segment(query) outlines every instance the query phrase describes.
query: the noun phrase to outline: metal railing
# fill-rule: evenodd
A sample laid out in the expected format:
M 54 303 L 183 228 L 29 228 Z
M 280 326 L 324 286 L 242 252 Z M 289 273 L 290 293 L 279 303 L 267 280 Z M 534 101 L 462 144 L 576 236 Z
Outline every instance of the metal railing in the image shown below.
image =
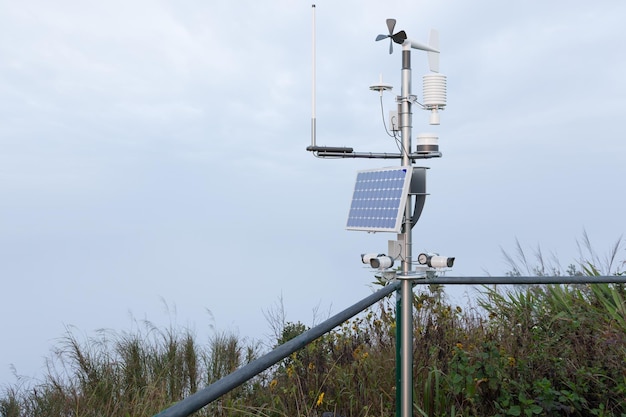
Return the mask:
M 286 342 L 270 352 L 242 367 L 205 388 L 200 390 L 156 415 L 154 417 L 186 417 L 217 399 L 292 354 L 372 305 L 400 288 L 399 280 L 386 286 L 355 304 L 296 337 Z
M 610 276 L 475 276 L 453 277 L 442 276 L 420 279 L 413 281 L 418 284 L 463 285 L 491 285 L 495 284 L 502 285 L 534 285 L 557 284 L 582 284 L 615 283 L 626 283 L 626 275 L 614 275 Z
M 400 289 L 403 279 L 391 282 L 381 289 L 339 313 L 281 345 L 272 351 L 242 367 L 205 388 L 182 400 L 153 417 L 186 417 L 190 415 L 264 371 L 305 346 L 392 293 Z M 427 285 L 432 284 L 455 285 L 524 284 L 581 284 L 604 283 L 626 283 L 626 275 L 608 276 L 487 276 L 447 277 L 443 276 L 418 279 L 410 279 L 412 285 Z

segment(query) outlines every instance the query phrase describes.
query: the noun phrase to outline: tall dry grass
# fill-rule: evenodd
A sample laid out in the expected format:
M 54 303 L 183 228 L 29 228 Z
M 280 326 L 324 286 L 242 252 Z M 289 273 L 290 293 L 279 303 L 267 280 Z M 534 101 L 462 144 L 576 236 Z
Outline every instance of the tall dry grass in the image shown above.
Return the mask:
M 150 416 L 231 372 L 256 357 L 257 348 L 232 335 L 220 334 L 214 336 L 206 346 L 200 346 L 191 330 L 170 328 L 160 329 L 145 321 L 142 328 L 132 333 L 103 330 L 92 336 L 79 337 L 77 330 L 69 328 L 47 360 L 47 371 L 42 380 L 24 381 L 6 388 L 0 402 L 0 413 L 3 417 L 38 416 Z
M 527 286 L 512 288 L 483 287 L 479 292 L 474 306 L 460 307 L 448 302 L 442 287 L 416 287 L 414 299 L 414 413 L 419 416 L 525 416 L 542 415 L 577 416 L 626 416 L 626 291 L 622 285 L 598 285 Z M 57 416 L 151 416 L 258 357 L 262 353 L 259 343 L 229 333 L 217 332 L 205 343 L 199 343 L 194 333 L 184 328 L 158 328 L 146 321 L 133 332 L 102 331 L 87 337 L 68 327 L 47 362 L 47 373 L 38 381 L 19 381 L 3 388 L 0 398 L 0 417 Z M 199 416 L 387 416 L 396 414 L 395 357 L 396 311 L 393 297 L 374 306 L 198 412 Z M 518 243 L 518 254 L 509 259 L 525 259 L 526 264 L 512 272 L 598 274 L 601 270 L 621 274 L 624 263 L 619 260 L 622 243 L 614 245 L 613 256 L 590 258 L 604 263 L 599 266 L 590 261 L 579 262 L 565 271 L 541 263 L 546 257 L 534 257 L 540 264 L 533 267 Z M 289 323 L 281 312 L 272 315 L 273 347 L 291 339 L 309 328 L 301 323 Z

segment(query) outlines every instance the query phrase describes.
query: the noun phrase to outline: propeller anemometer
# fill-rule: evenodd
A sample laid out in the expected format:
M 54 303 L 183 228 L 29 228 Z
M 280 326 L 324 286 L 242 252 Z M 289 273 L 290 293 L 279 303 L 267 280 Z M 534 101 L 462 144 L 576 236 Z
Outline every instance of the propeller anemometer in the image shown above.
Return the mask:
M 393 53 L 393 44 L 394 42 L 398 44 L 402 45 L 407 38 L 406 31 L 402 30 L 394 34 L 393 32 L 396 24 L 396 19 L 387 19 L 386 21 L 389 33 L 386 35 L 380 34 L 376 37 L 376 41 L 380 41 L 390 37 L 389 55 Z

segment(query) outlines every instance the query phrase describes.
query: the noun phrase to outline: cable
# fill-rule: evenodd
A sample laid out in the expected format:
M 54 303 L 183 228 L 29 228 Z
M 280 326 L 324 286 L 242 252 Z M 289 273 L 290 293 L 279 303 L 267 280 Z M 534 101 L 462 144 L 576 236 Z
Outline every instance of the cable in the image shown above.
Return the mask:
M 402 155 L 407 155 L 409 154 L 402 144 L 401 137 L 400 139 L 393 128 L 394 125 L 392 117 L 392 127 L 391 134 L 387 127 L 385 119 L 384 108 L 382 97 L 382 93 L 380 96 L 380 100 L 381 116 L 383 124 L 386 134 L 394 139 L 398 150 Z

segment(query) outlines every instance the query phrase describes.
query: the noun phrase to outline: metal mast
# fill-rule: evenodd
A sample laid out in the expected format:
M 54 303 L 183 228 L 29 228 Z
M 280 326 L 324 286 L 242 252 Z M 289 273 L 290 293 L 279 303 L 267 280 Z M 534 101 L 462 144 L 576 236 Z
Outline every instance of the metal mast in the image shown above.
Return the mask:
M 357 195 L 358 178 L 348 223 L 348 230 L 383 231 L 398 233 L 397 250 L 392 257 L 382 256 L 392 261 L 385 266 L 363 254 L 362 259 L 363 263 L 370 262 L 372 267 L 383 269 L 393 266 L 393 259 L 401 258 L 401 271 L 395 271 L 393 275 L 401 282 L 398 300 L 400 311 L 396 311 L 397 319 L 397 350 L 399 346 L 399 366 L 396 371 L 398 388 L 397 393 L 397 402 L 400 406 L 397 410 L 402 417 L 412 417 L 413 403 L 412 389 L 413 385 L 413 281 L 425 278 L 425 266 L 412 272 L 412 238 L 411 231 L 421 212 L 421 207 L 417 210 L 418 200 L 422 206 L 425 193 L 412 185 L 410 191 L 406 191 L 406 199 L 397 206 L 397 215 L 404 213 L 403 220 L 398 219 L 393 227 L 383 226 L 377 223 L 381 216 L 376 214 L 366 214 L 361 217 L 361 197 Z M 413 176 L 413 163 L 419 159 L 437 158 L 442 156 L 435 142 L 422 143 L 419 137 L 417 149 L 412 151 L 412 105 L 417 99 L 411 92 L 411 49 L 417 49 L 428 52 L 431 71 L 438 72 L 438 58 L 432 59 L 439 53 L 437 37 L 431 37 L 428 46 L 409 39 L 405 31 L 394 32 L 396 19 L 387 19 L 388 34 L 377 35 L 376 41 L 389 39 L 389 54 L 393 52 L 393 43 L 402 45 L 401 91 L 396 98 L 398 109 L 398 129 L 400 133 L 401 148 L 399 153 L 387 153 L 355 152 L 352 147 L 321 146 L 317 144 L 316 136 L 315 89 L 315 5 L 313 5 L 313 55 L 311 145 L 306 148 L 316 156 L 322 158 L 348 158 L 401 159 L 400 171 L 404 171 L 409 177 Z M 445 80 L 428 89 L 436 93 L 430 107 L 422 106 L 426 109 L 435 111 L 445 106 Z M 369 87 L 373 90 L 381 93 L 392 88 L 382 83 L 381 77 L 381 84 Z M 368 208 L 375 212 L 381 208 L 376 201 L 367 201 Z M 425 188 L 425 177 L 423 173 L 421 178 L 413 181 L 417 183 L 422 182 Z M 382 188 L 376 188 L 368 191 L 379 193 Z M 438 119 L 431 119 L 431 124 L 439 124 Z M 386 200 L 385 196 L 374 200 Z M 365 217 L 365 224 L 360 223 Z
M 412 375 L 413 353 L 413 336 L 412 331 L 413 327 L 412 300 L 413 296 L 412 279 L 403 279 L 401 286 L 401 341 L 400 350 L 401 354 L 400 373 L 401 388 L 400 393 L 401 402 L 400 406 L 401 416 L 406 417 L 411 416 L 413 403 L 412 392 L 413 380 Z M 408 157 L 411 150 L 412 123 L 411 102 L 411 47 L 409 43 L 404 43 L 402 50 L 401 94 L 398 98 L 400 125 L 402 145 L 402 166 L 409 166 L 412 162 Z M 405 210 L 405 220 L 403 232 L 404 236 L 404 244 L 402 248 L 402 260 L 401 267 L 403 276 L 408 277 L 411 271 L 412 245 L 412 197 L 408 195 Z

